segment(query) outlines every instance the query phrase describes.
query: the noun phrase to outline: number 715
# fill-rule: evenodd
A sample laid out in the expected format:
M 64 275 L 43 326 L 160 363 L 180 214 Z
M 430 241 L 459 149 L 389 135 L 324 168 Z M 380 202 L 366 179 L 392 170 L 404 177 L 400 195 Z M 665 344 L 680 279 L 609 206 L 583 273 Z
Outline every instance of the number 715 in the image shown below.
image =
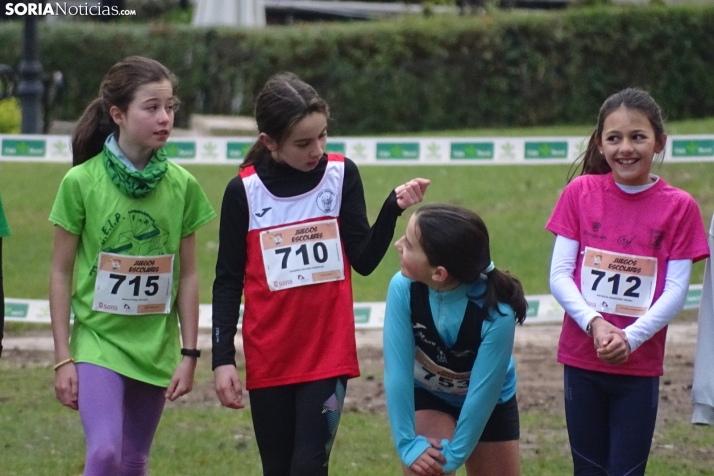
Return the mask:
M 153 296 L 158 293 L 159 288 L 158 281 L 160 276 L 152 275 L 147 277 L 145 285 L 147 289 L 143 293 L 148 296 Z M 127 278 L 127 276 L 119 274 L 110 274 L 109 277 L 118 281 L 112 286 L 111 294 L 117 294 L 121 285 Z M 141 285 L 141 275 L 140 274 L 126 283 L 133 286 L 133 296 L 138 296 Z

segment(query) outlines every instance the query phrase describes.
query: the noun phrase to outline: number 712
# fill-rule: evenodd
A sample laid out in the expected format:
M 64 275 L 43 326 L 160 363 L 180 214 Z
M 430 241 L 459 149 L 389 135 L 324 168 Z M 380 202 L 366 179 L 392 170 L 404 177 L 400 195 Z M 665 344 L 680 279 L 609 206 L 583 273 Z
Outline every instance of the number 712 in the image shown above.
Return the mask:
M 633 283 L 633 285 L 624 292 L 623 296 L 638 298 L 640 295 L 636 290 L 641 286 L 641 279 L 636 276 L 630 276 L 624 281 L 628 283 Z M 612 283 L 612 295 L 618 295 L 621 276 L 618 272 L 607 279 L 607 282 Z M 596 275 L 597 277 L 592 286 L 592 290 L 596 291 L 598 286 L 603 278 L 608 274 L 605 271 L 591 270 L 591 274 Z

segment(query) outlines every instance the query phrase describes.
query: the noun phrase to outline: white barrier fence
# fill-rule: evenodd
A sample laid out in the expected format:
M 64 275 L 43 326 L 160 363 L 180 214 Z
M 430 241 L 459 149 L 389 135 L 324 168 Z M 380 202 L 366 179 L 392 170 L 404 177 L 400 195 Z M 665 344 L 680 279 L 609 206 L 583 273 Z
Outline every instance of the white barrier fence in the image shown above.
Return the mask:
M 5 318 L 7 322 L 50 323 L 49 301 L 44 300 L 12 299 L 5 298 Z M 534 295 L 526 297 L 529 307 L 525 324 L 533 324 L 551 322 L 562 322 L 564 311 L 552 295 Z M 385 302 L 363 302 L 354 304 L 355 325 L 359 329 L 379 329 L 383 328 L 385 313 Z M 685 309 L 695 309 L 699 307 L 702 291 L 702 284 L 690 285 L 685 304 Z M 199 327 L 210 329 L 212 324 L 212 310 L 210 304 L 201 304 L 199 308 Z
M 445 165 L 530 164 L 571 163 L 586 149 L 588 137 L 472 138 L 443 138 L 439 137 L 419 138 L 329 137 L 326 150 L 343 154 L 359 164 L 412 165 L 418 164 Z M 240 164 L 256 137 L 178 137 L 167 142 L 165 149 L 170 159 L 183 164 Z M 71 137 L 48 135 L 0 135 L 0 161 L 47 162 L 71 162 Z M 666 157 L 675 161 L 685 162 L 700 161 L 714 161 L 714 135 L 677 135 L 668 137 Z
M 326 151 L 344 154 L 360 164 L 411 165 L 470 165 L 571 163 L 586 149 L 588 137 L 475 138 L 471 137 L 455 138 L 416 138 L 330 137 L 327 144 Z M 240 164 L 256 137 L 203 137 L 199 138 L 181 137 L 169 141 L 165 148 L 170 159 L 183 164 Z M 0 135 L 0 161 L 41 162 L 71 162 L 71 136 L 31 135 Z M 668 137 L 666 157 L 675 162 L 714 161 L 714 135 L 675 135 Z M 48 301 L 38 300 L 6 299 L 5 312 L 6 320 L 26 322 L 50 322 Z M 563 310 L 551 295 L 535 295 L 527 297 L 529 304 L 527 323 L 563 321 Z M 376 302 L 354 304 L 356 327 L 366 329 L 383 327 L 385 303 Z M 701 285 L 692 285 L 689 290 L 685 309 L 698 307 L 701 294 Z M 211 328 L 211 305 L 200 305 L 199 325 L 203 328 Z

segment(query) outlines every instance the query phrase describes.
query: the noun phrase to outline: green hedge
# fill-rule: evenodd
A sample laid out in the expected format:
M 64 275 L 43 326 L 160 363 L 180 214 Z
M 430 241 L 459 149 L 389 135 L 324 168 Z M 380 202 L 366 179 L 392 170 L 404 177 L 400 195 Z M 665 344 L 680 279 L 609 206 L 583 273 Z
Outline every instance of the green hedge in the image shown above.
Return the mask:
M 498 12 L 487 16 L 412 18 L 379 22 L 272 27 L 261 30 L 231 29 L 198 29 L 186 26 L 89 25 L 69 22 L 40 25 L 40 57 L 45 71 L 62 70 L 67 82 L 61 119 L 76 119 L 96 93 L 102 76 L 113 63 L 129 54 L 142 54 L 161 60 L 180 77 L 183 107 L 178 124 L 185 124 L 189 113 L 226 114 L 251 114 L 255 95 L 269 75 L 281 70 L 292 70 L 314 85 L 333 108 L 332 134 L 360 134 L 498 126 L 592 123 L 604 98 L 623 87 L 636 86 L 649 90 L 673 120 L 714 116 L 714 6 L 640 7 L 606 7 L 548 12 Z M 0 24 L 0 62 L 17 65 L 21 55 L 21 22 Z

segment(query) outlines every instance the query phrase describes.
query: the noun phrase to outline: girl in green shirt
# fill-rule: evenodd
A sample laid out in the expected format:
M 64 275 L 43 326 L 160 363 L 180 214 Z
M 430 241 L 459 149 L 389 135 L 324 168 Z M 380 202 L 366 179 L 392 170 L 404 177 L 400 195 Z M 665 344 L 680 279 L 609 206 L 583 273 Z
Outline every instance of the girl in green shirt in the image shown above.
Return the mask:
M 55 392 L 62 405 L 79 411 L 87 441 L 85 475 L 146 474 L 149 451 L 166 399 L 173 400 L 191 391 L 197 356 L 198 294 L 194 231 L 216 216 L 194 176 L 168 160 L 163 149 L 172 128 L 177 104 L 175 75 L 155 60 L 133 56 L 113 65 L 101 84 L 99 96 L 86 109 L 73 136 L 73 165 L 62 182 L 49 219 L 56 225 L 50 285 L 50 308 L 55 344 Z M 77 270 L 76 289 L 72 293 L 73 269 Z M 70 307 L 75 313 L 70 340 Z

